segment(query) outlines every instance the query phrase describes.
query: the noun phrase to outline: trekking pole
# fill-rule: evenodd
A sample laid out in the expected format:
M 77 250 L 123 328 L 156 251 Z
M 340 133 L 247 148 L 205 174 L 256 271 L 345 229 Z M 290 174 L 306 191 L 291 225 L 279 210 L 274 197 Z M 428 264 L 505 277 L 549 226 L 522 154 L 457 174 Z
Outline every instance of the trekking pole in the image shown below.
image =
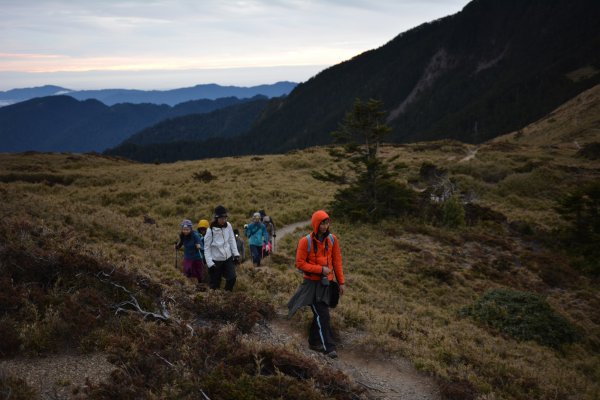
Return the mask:
M 178 269 L 178 256 L 177 249 L 175 246 L 175 268 Z M 176 246 L 177 245 L 177 241 L 174 245 Z

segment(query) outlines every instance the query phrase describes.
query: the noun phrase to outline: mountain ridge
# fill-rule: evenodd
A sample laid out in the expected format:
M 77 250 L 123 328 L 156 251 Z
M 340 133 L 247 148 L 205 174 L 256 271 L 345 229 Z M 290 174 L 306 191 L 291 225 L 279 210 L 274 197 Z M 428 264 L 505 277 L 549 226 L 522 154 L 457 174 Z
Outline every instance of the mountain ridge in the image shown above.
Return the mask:
M 215 100 L 219 98 L 229 97 L 250 98 L 259 95 L 270 97 L 277 97 L 288 94 L 297 84 L 289 81 L 280 81 L 273 84 L 264 84 L 246 87 L 230 85 L 226 86 L 215 84 L 200 84 L 190 87 L 165 90 L 108 89 L 90 90 L 75 90 L 53 85 L 45 85 L 40 87 L 12 89 L 4 92 L 0 91 L 0 101 L 8 105 L 38 97 L 43 97 L 53 95 L 67 95 L 79 100 L 96 99 L 109 106 L 121 103 L 128 103 L 139 104 L 143 103 L 164 104 L 174 106 L 183 102 L 201 99 Z

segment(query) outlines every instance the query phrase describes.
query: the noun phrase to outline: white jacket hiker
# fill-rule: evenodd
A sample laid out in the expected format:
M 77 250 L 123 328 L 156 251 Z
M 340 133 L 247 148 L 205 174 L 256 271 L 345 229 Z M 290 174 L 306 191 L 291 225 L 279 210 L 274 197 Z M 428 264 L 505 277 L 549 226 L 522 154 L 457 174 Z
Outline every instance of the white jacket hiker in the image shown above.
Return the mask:
M 239 256 L 235 235 L 231 224 L 228 221 L 225 228 L 214 227 L 208 228 L 204 240 L 204 247 L 205 257 L 208 267 L 210 268 L 215 265 L 215 261 L 225 261 L 231 257 Z
M 227 220 L 228 217 L 226 208 L 220 205 L 215 208 L 214 218 L 209 228 L 204 239 L 204 246 L 205 258 L 208 268 L 211 289 L 219 289 L 223 277 L 225 280 L 225 285 L 224 290 L 232 291 L 236 281 L 235 263 L 239 262 L 239 253 L 237 247 L 236 239 L 231 225 Z

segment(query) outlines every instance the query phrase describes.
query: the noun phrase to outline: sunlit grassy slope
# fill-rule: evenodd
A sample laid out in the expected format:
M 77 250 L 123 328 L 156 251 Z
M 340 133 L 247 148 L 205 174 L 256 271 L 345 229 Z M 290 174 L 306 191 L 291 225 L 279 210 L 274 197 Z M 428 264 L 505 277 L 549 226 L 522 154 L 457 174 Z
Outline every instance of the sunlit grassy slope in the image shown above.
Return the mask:
M 401 170 L 401 179 L 419 188 L 419 170 L 424 161 L 446 170 L 461 192 L 470 196 L 475 203 L 502 214 L 506 219 L 489 220 L 453 231 L 415 219 L 391 220 L 375 225 L 335 220 L 332 227 L 342 244 L 348 291 L 333 315 L 333 324 L 343 346 L 352 346 L 379 357 L 394 353 L 409 358 L 414 365 L 446 382 L 464 388 L 465 398 L 495 399 L 554 398 L 594 399 L 600 397 L 600 298 L 598 282 L 577 273 L 561 250 L 549 248 L 536 235 L 551 235 L 552 230 L 563 223 L 554 209 L 557 200 L 569 191 L 600 179 L 600 162 L 577 156 L 580 147 L 600 140 L 600 90 L 595 87 L 537 123 L 478 147 L 450 141 L 383 147 L 385 157 L 398 155 L 406 167 Z M 0 218 L 27 221 L 62 238 L 65 246 L 148 275 L 166 286 L 185 281 L 174 267 L 173 247 L 181 218 L 208 219 L 218 203 L 228 208 L 234 227 L 241 227 L 257 209 L 266 209 L 279 226 L 308 219 L 315 209 L 327 208 L 337 187 L 311 178 L 311 170 L 337 170 L 326 149 L 314 149 L 282 155 L 213 159 L 161 165 L 140 164 L 93 155 L 65 154 L 17 154 L 0 156 Z M 491 288 L 506 288 L 540 295 L 579 331 L 580 340 L 557 349 L 546 347 L 532 341 L 520 342 L 459 315 L 461 310 Z M 243 264 L 236 288 L 282 309 L 301 279 L 292 267 L 296 242 L 307 230 L 299 230 L 278 243 L 278 253 L 269 261 L 267 270 L 258 272 Z M 303 314 L 291 323 L 303 330 L 310 315 Z M 143 224 L 144 213 L 155 219 L 158 225 Z M 214 179 L 203 182 L 209 170 Z

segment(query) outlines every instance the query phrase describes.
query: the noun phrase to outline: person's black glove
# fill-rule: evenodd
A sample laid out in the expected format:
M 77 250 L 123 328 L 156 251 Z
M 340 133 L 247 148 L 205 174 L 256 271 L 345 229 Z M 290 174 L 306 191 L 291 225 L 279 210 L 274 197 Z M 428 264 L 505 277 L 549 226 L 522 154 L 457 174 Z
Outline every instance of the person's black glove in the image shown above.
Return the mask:
M 237 264 L 241 263 L 240 262 L 240 257 L 238 256 L 234 256 L 233 258 L 233 262 Z

